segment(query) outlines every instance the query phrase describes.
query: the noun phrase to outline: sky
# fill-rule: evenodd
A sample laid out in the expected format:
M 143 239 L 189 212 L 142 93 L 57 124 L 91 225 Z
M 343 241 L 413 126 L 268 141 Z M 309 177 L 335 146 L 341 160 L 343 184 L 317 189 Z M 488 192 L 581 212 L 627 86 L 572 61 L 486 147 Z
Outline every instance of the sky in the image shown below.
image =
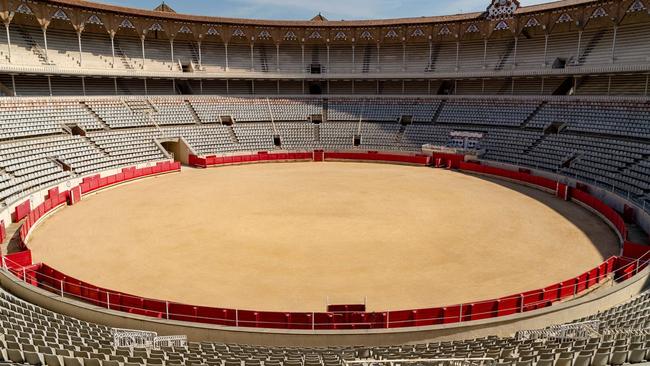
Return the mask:
M 214 16 L 248 18 L 295 20 L 308 20 L 320 12 L 327 18 L 331 20 L 350 20 L 413 17 L 439 15 L 447 15 L 485 10 L 489 4 L 491 0 L 168 0 L 164 2 L 180 13 Z M 95 0 L 103 3 L 147 9 L 154 9 L 162 0 Z M 551 0 L 519 0 L 522 6 L 544 3 Z

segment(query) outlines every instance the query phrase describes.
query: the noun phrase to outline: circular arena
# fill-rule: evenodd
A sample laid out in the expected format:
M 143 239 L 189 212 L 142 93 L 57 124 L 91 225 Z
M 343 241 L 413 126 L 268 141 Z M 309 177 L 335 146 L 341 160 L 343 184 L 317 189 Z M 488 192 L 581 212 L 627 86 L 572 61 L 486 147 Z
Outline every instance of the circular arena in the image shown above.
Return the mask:
M 328 304 L 365 304 L 369 311 L 425 308 L 499 297 L 557 283 L 594 267 L 618 252 L 617 237 L 601 219 L 577 205 L 557 200 L 551 194 L 504 181 L 418 167 L 334 162 L 321 164 L 309 163 L 269 164 L 191 171 L 152 179 L 105 192 L 51 217 L 34 232 L 28 244 L 36 261 L 48 263 L 67 274 L 103 287 L 149 297 L 199 305 L 273 311 L 324 311 Z M 565 252 L 565 258 L 549 258 L 548 253 Z M 120 271 L 103 270 L 118 267 Z
M 434 15 L 448 0 L 427 4 L 375 4 L 356 19 L 342 21 L 336 1 L 287 6 L 283 1 L 219 4 L 221 16 L 212 16 L 209 4 L 163 3 L 151 10 L 80 0 L 2 0 L 0 14 L 5 29 L 0 38 L 0 364 L 39 366 L 424 366 L 450 365 L 549 366 L 624 365 L 650 363 L 650 40 L 650 3 L 646 0 L 564 0 L 547 3 L 511 0 L 488 0 L 466 13 Z M 283 12 L 293 20 L 274 19 Z M 192 14 L 175 12 L 177 4 Z

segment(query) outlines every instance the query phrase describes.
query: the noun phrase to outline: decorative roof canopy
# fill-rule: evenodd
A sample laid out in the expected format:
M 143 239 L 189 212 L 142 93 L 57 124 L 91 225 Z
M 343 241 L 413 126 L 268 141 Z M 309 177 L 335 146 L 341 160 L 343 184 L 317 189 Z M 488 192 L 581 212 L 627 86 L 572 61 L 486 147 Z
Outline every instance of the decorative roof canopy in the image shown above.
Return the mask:
M 310 21 L 317 22 L 325 22 L 329 20 L 320 13 L 317 14 L 317 15 L 313 17 Z
M 154 7 L 154 11 L 170 13 L 175 13 L 177 12 L 163 1 L 160 5 L 155 8 Z
M 515 12 L 520 6 L 518 0 L 492 0 L 492 2 L 487 9 L 487 13 L 486 17 L 489 19 L 498 19 L 509 18 L 513 16 Z

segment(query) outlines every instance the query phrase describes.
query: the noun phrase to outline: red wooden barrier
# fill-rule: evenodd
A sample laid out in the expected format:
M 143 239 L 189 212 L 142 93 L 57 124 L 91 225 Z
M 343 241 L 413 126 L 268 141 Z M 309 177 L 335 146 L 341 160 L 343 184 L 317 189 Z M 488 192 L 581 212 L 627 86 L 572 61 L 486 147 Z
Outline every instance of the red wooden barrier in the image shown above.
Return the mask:
M 17 206 L 16 206 L 12 219 L 14 223 L 16 223 L 27 217 L 31 209 L 30 206 L 30 202 L 31 201 L 27 200 Z

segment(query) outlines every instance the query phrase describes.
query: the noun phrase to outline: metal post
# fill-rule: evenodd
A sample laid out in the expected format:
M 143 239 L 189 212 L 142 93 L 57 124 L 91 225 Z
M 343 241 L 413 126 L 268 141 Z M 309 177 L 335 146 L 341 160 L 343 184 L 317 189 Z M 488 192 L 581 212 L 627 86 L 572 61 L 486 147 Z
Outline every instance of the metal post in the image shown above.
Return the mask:
M 7 268 L 6 263 L 6 259 L 4 255 L 2 255 L 2 268 L 5 269 Z
M 145 37 L 143 34 L 141 37 L 142 61 L 142 69 L 145 69 Z
M 228 52 L 228 42 L 224 43 L 225 55 L 225 71 L 227 72 L 229 69 Z
M 170 38 L 170 46 L 171 56 L 171 60 L 172 66 L 175 62 L 174 53 L 174 38 Z
M 611 62 L 614 63 L 615 63 L 615 54 L 617 38 L 617 34 L 618 26 L 615 25 L 613 29 L 614 30 L 613 34 L 613 38 L 611 54 Z
M 107 305 L 107 309 L 111 310 L 110 309 L 110 294 L 107 290 L 106 293 L 107 299 L 106 301 Z
M 376 70 L 378 72 L 380 72 L 381 68 L 380 51 L 380 45 L 378 42 L 376 46 L 377 51 L 376 60 L 377 61 Z
M 8 56 L 10 64 L 12 62 L 11 49 L 11 44 L 10 27 L 10 23 L 5 23 L 6 33 L 7 39 L 8 45 L 7 43 L 8 51 Z
M 301 55 L 302 69 L 302 73 L 306 73 L 305 58 L 305 48 L 304 44 L 301 44 Z M 303 89 L 303 93 L 304 95 L 304 91 Z
M 82 55 L 82 48 L 81 31 L 78 31 L 77 33 L 79 53 L 79 64 L 81 68 L 83 62 Z
M 515 37 L 514 51 L 513 58 L 513 63 L 512 67 L 513 69 L 516 68 L 517 63 L 517 59 L 518 41 L 518 37 Z
M 312 330 L 315 330 L 315 314 L 316 313 L 312 312 Z
M 458 40 L 456 43 L 456 59 L 455 70 L 458 71 L 459 69 L 459 59 L 460 43 Z
M 544 61 L 543 66 L 545 66 L 545 68 L 548 64 L 547 63 L 547 56 L 548 46 L 549 34 L 545 34 L 544 54 Z
M 27 282 L 26 273 L 26 267 L 23 267 L 23 278 L 24 282 Z
M 112 58 L 112 68 L 115 68 L 115 63 L 116 59 L 115 52 L 114 40 L 115 34 L 111 32 L 109 35 L 110 35 L 111 42 Z
M 279 72 L 280 72 L 280 44 L 278 43 L 276 43 L 276 71 Z
M 487 50 L 488 42 L 487 38 L 485 39 L 484 40 L 484 47 L 483 64 L 483 69 L 486 69 L 487 67 Z
M 326 70 L 328 74 L 331 73 L 330 68 L 330 47 L 329 42 L 326 46 L 327 52 L 327 70 Z
M 199 64 L 199 69 L 202 69 L 202 54 L 201 41 L 198 41 L 197 44 L 198 48 Z
M 407 57 L 406 43 L 404 41 L 403 44 L 403 54 L 402 67 L 402 71 L 405 72 L 406 72 L 407 67 L 406 63 Z
M 356 69 L 355 60 L 355 45 L 353 42 L 352 47 L 352 73 L 355 73 Z
M 42 29 L 44 39 L 45 53 L 46 62 L 50 63 L 49 62 L 48 48 L 47 37 L 46 32 L 47 34 L 47 29 L 48 28 L 44 27 Z
M 235 310 L 236 319 L 235 319 L 236 321 L 235 326 L 237 327 L 239 326 L 239 322 L 238 309 Z
M 83 75 L 81 78 L 82 86 L 82 90 L 83 96 L 86 96 L 86 91 L 85 78 Z
M 579 64 L 580 60 L 581 45 L 582 35 L 583 31 L 581 30 L 579 31 L 578 32 L 578 36 L 577 53 L 576 58 L 574 62 L 575 65 Z
M 64 279 L 60 280 L 60 289 L 61 297 L 64 298 L 64 280 L 62 280 Z
M 251 71 L 253 71 L 255 70 L 254 63 L 254 43 L 251 43 L 250 46 L 250 60 L 251 62 L 250 67 Z
M 48 82 L 49 92 L 49 96 L 53 96 L 51 80 L 51 76 L 49 74 L 48 76 Z
M 169 318 L 169 301 L 166 301 L 165 304 L 166 319 L 169 320 L 170 316 Z

